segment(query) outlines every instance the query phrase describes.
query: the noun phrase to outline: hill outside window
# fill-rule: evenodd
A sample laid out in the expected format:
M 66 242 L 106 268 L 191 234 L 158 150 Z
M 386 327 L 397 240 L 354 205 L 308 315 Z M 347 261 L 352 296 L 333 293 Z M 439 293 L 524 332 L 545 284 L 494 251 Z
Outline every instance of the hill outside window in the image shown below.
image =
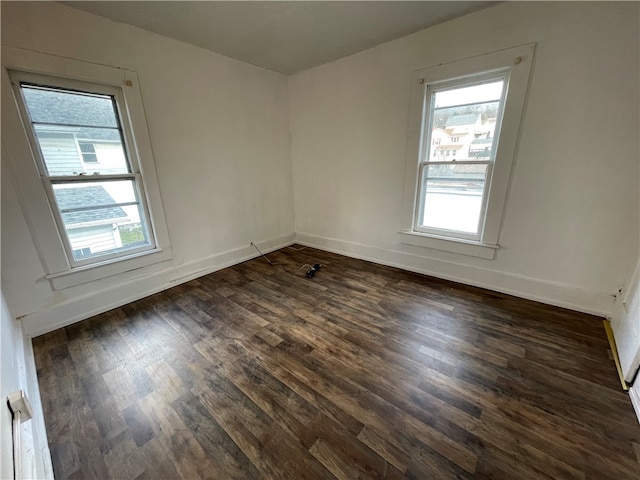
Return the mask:
M 498 243 L 499 232 L 518 135 L 533 53 L 533 45 L 509 49 L 421 70 L 414 74 L 414 87 L 405 183 L 405 203 L 407 212 L 411 212 L 400 231 L 402 243 L 493 259 Z

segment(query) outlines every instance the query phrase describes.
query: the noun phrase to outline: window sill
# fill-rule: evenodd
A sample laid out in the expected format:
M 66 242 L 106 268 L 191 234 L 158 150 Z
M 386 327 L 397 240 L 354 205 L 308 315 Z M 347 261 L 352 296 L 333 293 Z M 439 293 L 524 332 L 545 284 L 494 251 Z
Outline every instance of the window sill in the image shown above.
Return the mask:
M 470 256 L 493 260 L 495 256 L 495 252 L 500 246 L 460 239 L 435 236 L 408 230 L 399 230 L 400 242 L 406 244 Z
M 171 259 L 171 253 L 170 249 L 156 249 L 148 251 L 142 252 L 130 257 L 110 260 L 105 262 L 75 268 L 65 271 L 46 275 L 46 277 L 51 283 L 54 290 L 62 290 L 71 287 L 80 285 L 140 268 Z

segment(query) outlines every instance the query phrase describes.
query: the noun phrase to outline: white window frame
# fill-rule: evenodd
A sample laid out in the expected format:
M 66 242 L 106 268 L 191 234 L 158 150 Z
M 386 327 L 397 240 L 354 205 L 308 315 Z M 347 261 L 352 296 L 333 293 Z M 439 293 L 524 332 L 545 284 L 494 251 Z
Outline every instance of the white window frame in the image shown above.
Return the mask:
M 406 244 L 489 259 L 493 259 L 497 250 L 501 224 L 504 213 L 512 167 L 516 153 L 535 45 L 528 44 L 458 61 L 414 71 L 405 175 L 403 222 L 399 232 L 399 241 Z M 504 76 L 507 82 L 505 99 L 502 109 L 502 128 L 495 133 L 497 148 L 494 161 L 490 164 L 483 202 L 486 202 L 485 213 L 480 222 L 479 235 L 471 237 L 453 232 L 429 232 L 417 227 L 417 219 L 421 207 L 419 189 L 422 162 L 429 162 L 427 157 L 430 134 L 426 128 L 430 120 L 430 91 L 439 84 L 453 84 L 459 81 L 464 84 L 467 78 L 471 83 L 477 78 L 490 78 L 494 76 Z
M 20 203 L 41 261 L 54 290 L 64 289 L 168 260 L 172 255 L 155 169 L 138 80 L 136 73 L 128 70 L 88 63 L 10 47 L 3 47 L 2 62 L 3 145 L 16 180 Z M 19 72 L 14 79 L 27 78 L 32 74 L 55 78 L 54 86 L 77 85 L 87 82 L 86 91 L 92 91 L 96 85 L 102 85 L 106 90 L 114 92 L 119 96 L 118 106 L 123 125 L 123 134 L 132 171 L 138 181 L 140 200 L 146 206 L 149 216 L 147 228 L 153 243 L 152 247 L 143 251 L 133 251 L 126 256 L 115 258 L 102 258 L 96 262 L 73 261 L 73 256 L 64 233 L 59 228 L 58 209 L 52 205 L 52 193 L 47 191 L 47 181 L 43 181 L 39 153 L 33 144 L 30 120 L 21 109 L 21 102 L 16 95 L 9 72 Z
M 80 266 L 105 263 L 105 261 L 123 259 L 155 248 L 155 237 L 148 227 L 150 221 L 139 164 L 135 150 L 131 148 L 133 137 L 127 117 L 120 114 L 124 106 L 124 99 L 121 88 L 106 85 L 66 79 L 12 70 L 9 73 L 15 96 L 37 166 L 66 251 L 69 263 L 72 269 Z M 118 174 L 74 175 L 53 175 L 48 173 L 45 159 L 39 145 L 33 123 L 27 110 L 27 103 L 22 92 L 22 84 L 48 87 L 104 95 L 113 99 L 116 107 L 114 112 L 118 117 L 118 129 L 122 136 L 127 172 Z M 140 207 L 141 221 L 147 234 L 149 244 L 123 251 L 78 259 L 74 256 L 70 238 L 67 235 L 61 212 L 58 208 L 54 188 L 55 184 L 92 183 L 100 183 L 123 180 L 132 182 L 135 196 Z
M 426 86 L 425 109 L 421 134 L 425 138 L 422 143 L 424 150 L 421 150 L 418 169 L 418 186 L 416 196 L 415 218 L 413 223 L 415 232 L 443 237 L 449 237 L 480 242 L 484 231 L 484 224 L 489 194 L 489 188 L 501 126 L 504 103 L 509 84 L 509 73 L 507 69 L 476 75 L 472 75 L 457 79 L 431 83 Z M 431 104 L 437 92 L 494 82 L 503 81 L 493 143 L 492 158 L 485 160 L 469 160 L 445 161 L 431 160 L 429 144 L 432 133 L 431 125 L 433 121 L 434 108 Z M 477 233 L 470 233 L 446 230 L 420 225 L 420 220 L 424 215 L 426 191 L 421 181 L 424 170 L 430 166 L 439 165 L 451 166 L 458 165 L 471 165 L 474 164 L 486 164 L 485 186 L 481 200 L 481 205 L 477 228 Z M 447 156 L 456 156 L 457 150 L 449 150 Z M 457 136 L 450 138 L 453 144 L 461 137 Z

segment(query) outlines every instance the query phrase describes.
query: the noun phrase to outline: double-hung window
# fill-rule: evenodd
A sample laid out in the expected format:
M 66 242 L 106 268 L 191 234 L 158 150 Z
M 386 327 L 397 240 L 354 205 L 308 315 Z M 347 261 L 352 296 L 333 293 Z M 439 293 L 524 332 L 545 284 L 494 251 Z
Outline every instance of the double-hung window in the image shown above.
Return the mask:
M 479 240 L 485 216 L 489 181 L 499 135 L 505 92 L 508 81 L 504 74 L 466 77 L 462 79 L 432 84 L 426 89 L 430 105 L 425 115 L 424 136 L 430 139 L 434 132 L 442 131 L 449 140 L 451 149 L 443 160 L 438 159 L 429 139 L 423 143 L 428 151 L 422 152 L 419 167 L 418 207 L 416 211 L 415 226 L 416 231 Z M 476 155 L 478 143 L 474 135 L 482 135 L 490 141 L 490 146 L 481 157 Z
M 126 140 L 126 124 L 119 107 L 122 103 L 120 90 L 109 86 L 64 80 L 45 76 L 12 72 L 11 76 L 25 119 L 29 119 L 29 133 L 43 184 L 53 211 L 71 265 L 75 267 L 126 256 L 155 248 L 155 240 L 149 228 L 150 223 L 138 166 Z M 105 154 L 98 153 L 100 145 L 104 145 Z
M 505 205 L 511 167 L 515 152 L 534 46 L 523 46 L 422 70 L 415 73 L 405 190 L 407 212 L 411 213 L 401 231 L 404 243 L 490 258 L 498 247 L 499 230 Z
M 25 214 L 49 280 L 55 289 L 65 288 L 146 266 L 170 258 L 170 250 L 141 102 L 135 74 L 129 71 L 8 49 L 3 50 L 5 70 L 3 74 L 3 101 L 16 106 L 15 110 L 3 111 L 3 124 L 13 141 L 5 143 L 20 189 Z M 7 77 L 12 90 L 4 89 Z

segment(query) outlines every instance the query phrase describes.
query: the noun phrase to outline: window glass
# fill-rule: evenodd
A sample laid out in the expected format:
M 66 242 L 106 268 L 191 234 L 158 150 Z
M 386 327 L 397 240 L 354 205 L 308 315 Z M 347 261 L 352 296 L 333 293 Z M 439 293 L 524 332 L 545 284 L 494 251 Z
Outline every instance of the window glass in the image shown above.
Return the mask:
M 112 98 L 104 95 L 81 92 L 74 92 L 33 85 L 23 84 L 22 89 L 23 95 L 26 101 L 30 117 L 34 124 L 46 123 L 50 124 L 76 126 L 87 126 L 118 128 L 118 123 L 114 111 Z
M 478 158 L 489 158 L 492 150 L 492 141 L 495 137 L 496 125 L 498 118 L 504 83 L 503 79 L 476 85 L 438 90 L 433 93 L 430 129 L 431 137 L 441 139 L 438 145 L 449 146 L 448 160 L 466 160 Z M 437 149 L 431 149 L 427 158 L 433 160 L 440 155 Z M 486 143 L 477 143 L 472 146 L 474 139 L 481 139 Z M 481 149 L 477 145 L 484 145 Z M 480 149 L 483 155 L 478 154 Z
M 22 84 L 21 89 L 27 110 L 32 122 L 37 142 L 48 174 L 52 176 L 65 176 L 96 173 L 109 174 L 126 173 L 130 171 L 123 146 L 121 133 L 117 119 L 114 99 L 110 96 L 63 90 L 26 84 Z M 93 145 L 93 152 L 89 151 L 88 145 Z M 82 154 L 78 156 L 78 144 Z
M 426 228 L 477 234 L 480 222 L 487 177 L 488 165 L 479 163 L 475 164 L 452 162 L 448 164 L 427 164 L 423 170 L 424 208 L 418 223 L 420 227 Z

